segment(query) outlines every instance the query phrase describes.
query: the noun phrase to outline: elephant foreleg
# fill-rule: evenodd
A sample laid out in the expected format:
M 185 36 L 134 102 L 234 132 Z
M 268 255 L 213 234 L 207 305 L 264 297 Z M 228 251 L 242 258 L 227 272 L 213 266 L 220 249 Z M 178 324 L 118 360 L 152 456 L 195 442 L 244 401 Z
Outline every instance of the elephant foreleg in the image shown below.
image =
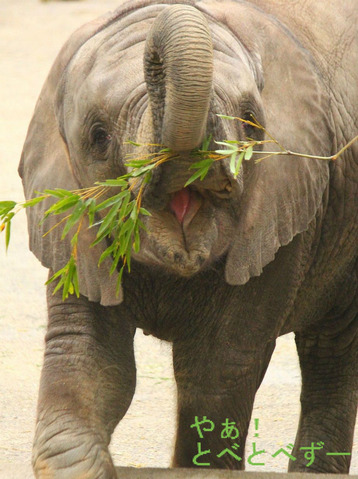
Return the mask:
M 270 360 L 275 345 L 274 341 L 254 350 L 246 350 L 238 345 L 232 346 L 229 341 L 220 344 L 214 340 L 206 342 L 203 338 L 192 337 L 188 340 L 174 343 L 173 347 L 175 376 L 178 389 L 177 435 L 173 463 L 175 467 L 204 467 L 235 469 L 244 469 L 244 448 L 255 396 Z
M 357 316 L 344 331 L 334 335 L 324 334 L 317 335 L 300 333 L 295 334 L 302 374 L 301 411 L 299 426 L 294 449 L 292 454 L 297 460 L 290 460 L 289 471 L 339 473 L 348 473 L 349 470 L 358 398 L 358 338 L 357 334 L 358 318 Z
M 108 450 L 108 446 L 113 429 L 125 413 L 131 402 L 135 386 L 135 367 L 133 349 L 134 328 L 123 318 L 114 318 L 114 308 L 102 308 L 83 297 L 70 299 L 63 302 L 58 295 L 52 296 L 52 287 L 48 291 L 48 301 L 49 319 L 44 362 L 41 378 L 37 424 L 33 452 L 33 465 L 36 479 L 77 479 L 82 476 L 91 479 L 113 479 L 117 476 Z

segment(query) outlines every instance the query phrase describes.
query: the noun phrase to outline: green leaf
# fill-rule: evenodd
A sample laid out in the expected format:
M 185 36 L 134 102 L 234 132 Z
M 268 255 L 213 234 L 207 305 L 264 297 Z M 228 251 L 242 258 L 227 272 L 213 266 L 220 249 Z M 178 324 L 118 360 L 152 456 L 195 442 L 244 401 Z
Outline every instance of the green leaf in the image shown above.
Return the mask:
M 68 219 L 63 230 L 61 237 L 61 239 L 64 239 L 70 230 L 80 219 L 84 213 L 87 209 L 87 207 L 81 200 L 76 206 L 74 209 L 73 213 L 71 215 Z
M 102 253 L 98 262 L 98 266 L 100 266 L 103 261 L 109 256 L 111 255 L 115 248 L 115 246 L 113 243 Z
M 94 247 L 95 246 L 104 240 L 109 234 L 110 233 L 106 230 L 100 235 L 98 235 L 98 232 L 96 238 L 90 245 L 90 247 Z
M 123 143 L 128 144 L 138 147 L 139 147 L 142 145 L 140 144 L 130 140 L 128 140 Z
M 130 211 L 131 205 L 129 204 L 131 196 L 130 191 L 127 191 L 127 195 L 128 196 L 124 197 L 119 213 L 119 217 L 123 220 L 127 215 Z M 128 204 L 129 206 L 129 212 L 128 209 Z
M 46 196 L 40 196 L 29 200 L 22 204 L 22 207 L 27 208 L 27 207 L 31 207 L 41 202 L 46 199 Z
M 142 207 L 141 207 L 139 211 L 140 214 L 147 216 L 152 216 L 152 215 L 149 211 Z
M 228 150 L 215 150 L 215 153 L 219 155 L 227 156 L 231 154 L 231 150 L 227 149 Z
M 208 151 L 208 149 L 212 140 L 212 135 L 210 134 L 209 136 L 204 139 L 202 145 L 200 149 L 202 151 Z
M 58 201 L 49 208 L 45 213 L 44 218 L 46 218 L 50 215 L 53 214 L 57 215 L 62 213 L 68 210 L 74 206 L 75 206 L 78 201 L 80 201 L 80 197 L 77 195 L 73 195 L 69 197 L 66 197 Z
M 235 142 L 223 141 L 217 142 L 219 141 L 215 141 L 216 144 L 220 145 L 227 146 L 229 150 L 236 150 L 237 148 L 235 145 L 239 142 Z
M 235 179 L 238 176 L 240 169 L 244 156 L 245 152 L 243 151 L 242 151 L 239 156 L 238 160 L 237 161 L 235 170 L 234 175 Z
M 77 297 L 78 299 L 80 295 L 79 288 L 79 284 L 77 268 L 76 267 L 73 276 L 73 282 L 74 292 Z
M 68 190 L 59 188 L 55 188 L 57 189 L 48 189 L 44 190 L 44 193 L 55 197 L 62 198 L 66 197 L 73 196 L 74 193 Z
M 231 120 L 235 120 L 236 118 L 232 116 L 225 115 L 219 114 L 215 115 L 219 117 L 219 118 Z
M 116 295 L 118 296 L 119 294 L 122 281 L 122 278 L 124 270 L 124 266 L 122 266 L 118 274 L 117 282 L 116 287 Z
M 151 181 L 152 177 L 152 171 L 149 171 L 146 175 L 143 180 L 144 183 L 147 184 Z
M 121 177 L 116 178 L 118 179 L 109 179 L 105 181 L 101 182 L 96 182 L 96 185 L 104 186 L 123 187 L 127 187 L 128 185 L 127 181 L 123 178 L 128 175 L 124 175 Z
M 147 165 L 151 160 L 149 159 L 145 159 L 143 160 L 130 160 L 124 164 L 126 165 L 124 166 L 135 168 L 139 168 L 139 167 Z
M 67 299 L 69 295 L 73 293 L 74 289 L 72 283 L 73 276 L 75 269 L 76 271 L 76 266 L 74 262 L 74 258 L 71 256 L 66 273 L 64 281 L 63 290 L 63 294 L 62 296 L 63 300 Z
M 99 204 L 95 207 L 95 212 L 97 212 L 107 208 L 118 202 L 121 202 L 122 198 L 129 194 L 128 190 L 125 190 L 107 199 Z
M 246 150 L 244 155 L 244 159 L 246 160 L 250 160 L 253 154 L 253 147 L 251 144 Z
M 97 236 L 99 236 L 104 232 L 108 230 L 107 235 L 110 234 L 110 225 L 113 221 L 121 205 L 121 203 L 119 202 L 114 204 L 103 220 L 101 225 L 97 234 Z
M 203 170 L 201 169 L 197 171 L 188 179 L 189 180 L 185 183 L 184 187 L 186 187 L 192 183 L 199 178 L 202 179 L 201 177 L 203 173 Z M 205 169 L 204 170 L 205 172 Z
M 90 199 L 85 202 L 87 203 L 85 203 L 88 209 L 88 213 L 89 225 L 91 227 L 93 225 L 95 217 L 96 207 L 96 201 L 94 198 L 90 198 Z
M 198 162 L 193 163 L 190 167 L 189 169 L 200 169 L 204 167 L 210 167 L 214 161 L 214 160 L 210 158 L 206 158 Z
M 236 168 L 236 163 L 237 153 L 236 151 L 231 155 L 230 160 L 230 170 L 232 174 L 235 174 Z
M 5 243 L 6 251 L 8 250 L 9 242 L 10 242 L 11 226 L 11 221 L 7 221 L 6 223 L 5 230 Z
M 61 290 L 59 289 L 64 285 L 65 277 L 65 272 L 62 272 L 62 274 L 58 283 L 55 288 L 53 292 L 53 296 L 57 291 Z M 64 298 L 63 299 L 64 301 Z
M 67 265 L 65 267 L 59 270 L 45 282 L 45 285 L 47 285 L 51 283 L 56 279 L 63 274 L 63 272 L 65 269 Z
M 74 247 L 77 245 L 78 241 L 78 239 L 79 231 L 77 231 L 73 236 L 71 240 L 71 246 Z
M 151 170 L 156 167 L 156 166 L 155 162 L 154 164 L 150 164 L 137 169 L 132 171 L 131 174 L 132 177 L 136 177 L 144 175 L 147 172 Z
M 138 253 L 140 249 L 140 231 L 139 227 L 136 227 L 134 233 L 134 237 L 133 248 L 136 253 Z
M 216 142 L 214 143 L 221 144 L 225 144 L 229 146 L 230 145 L 235 145 L 242 144 L 243 142 L 239 140 L 225 140 L 225 142 Z
M 118 250 L 117 250 L 114 256 L 112 265 L 111 266 L 109 274 L 112 275 L 117 268 L 118 263 L 122 256 L 121 252 Z
M 138 216 L 138 206 L 136 202 L 134 202 L 133 208 L 130 215 L 130 218 L 132 218 L 134 222 L 135 222 Z
M 17 203 L 14 201 L 0 201 L 0 217 L 2 217 L 9 213 L 10 211 L 16 207 Z
M 129 246 L 126 253 L 126 264 L 128 272 L 132 271 L 131 270 L 131 247 Z

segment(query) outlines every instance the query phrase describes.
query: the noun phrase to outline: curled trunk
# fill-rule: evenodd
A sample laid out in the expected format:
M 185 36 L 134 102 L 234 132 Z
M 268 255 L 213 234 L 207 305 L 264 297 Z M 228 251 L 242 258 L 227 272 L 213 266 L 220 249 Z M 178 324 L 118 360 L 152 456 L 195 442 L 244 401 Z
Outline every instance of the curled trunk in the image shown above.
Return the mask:
M 147 38 L 144 59 L 145 73 L 152 114 L 154 131 L 156 136 L 155 141 L 161 143 L 175 151 L 187 151 L 199 146 L 204 138 L 212 88 L 213 64 L 213 52 L 211 36 L 206 19 L 196 8 L 186 5 L 174 5 L 166 8 L 158 15 Z

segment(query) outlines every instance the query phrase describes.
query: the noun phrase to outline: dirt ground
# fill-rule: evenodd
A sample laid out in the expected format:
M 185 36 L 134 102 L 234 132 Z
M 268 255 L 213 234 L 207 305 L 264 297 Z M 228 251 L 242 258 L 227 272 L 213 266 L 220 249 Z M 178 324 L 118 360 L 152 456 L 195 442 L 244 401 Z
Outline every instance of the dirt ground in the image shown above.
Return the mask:
M 38 386 L 43 354 L 43 340 L 46 324 L 45 289 L 46 271 L 28 250 L 28 243 L 25 214 L 21 212 L 14 223 L 9 251 L 6 254 L 2 237 L 0 247 L 0 479 L 31 478 L 31 446 L 34 429 Z M 37 0 L 0 0 L 0 199 L 22 200 L 22 186 L 16 170 L 26 132 L 38 94 L 56 54 L 71 32 L 80 25 L 119 5 L 120 0 L 91 0 L 43 3 Z M 138 330 L 136 337 L 136 352 L 138 379 L 136 394 L 127 415 L 115 432 L 111 446 L 116 465 L 140 467 L 167 467 L 170 463 L 175 431 L 175 387 L 172 371 L 170 346 L 144 335 Z M 287 463 L 285 456 L 270 457 L 276 450 L 294 441 L 299 411 L 300 377 L 292 334 L 279 339 L 271 364 L 256 399 L 253 418 L 259 418 L 259 438 L 255 438 L 253 424 L 248 437 L 247 456 L 254 440 L 259 448 L 268 451 L 262 457 L 265 463 L 259 470 L 282 472 L 286 471 Z M 357 433 L 352 460 L 351 474 L 358 473 L 358 437 Z M 257 466 L 250 466 L 246 469 L 257 470 Z M 8 464 L 12 464 L 11 473 Z

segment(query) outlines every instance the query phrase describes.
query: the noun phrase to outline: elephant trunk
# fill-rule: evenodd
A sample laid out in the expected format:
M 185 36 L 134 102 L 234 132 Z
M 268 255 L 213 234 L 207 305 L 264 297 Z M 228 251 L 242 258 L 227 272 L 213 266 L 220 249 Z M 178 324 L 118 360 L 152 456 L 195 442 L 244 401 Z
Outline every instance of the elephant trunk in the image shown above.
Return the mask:
M 147 38 L 144 59 L 144 68 L 151 109 L 155 141 L 175 151 L 189 151 L 199 146 L 204 138 L 212 88 L 213 66 L 213 50 L 211 36 L 206 19 L 196 8 L 186 5 L 175 5 L 165 8 L 156 18 Z

